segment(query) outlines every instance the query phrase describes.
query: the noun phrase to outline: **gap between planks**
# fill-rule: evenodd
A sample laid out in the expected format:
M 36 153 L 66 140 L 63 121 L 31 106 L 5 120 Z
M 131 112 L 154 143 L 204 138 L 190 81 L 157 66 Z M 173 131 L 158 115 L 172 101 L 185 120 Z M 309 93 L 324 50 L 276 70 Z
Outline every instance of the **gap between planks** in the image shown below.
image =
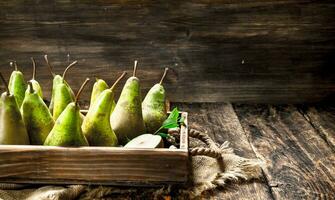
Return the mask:
M 275 199 L 330 199 L 334 198 L 335 191 L 334 178 L 334 155 L 331 149 L 314 128 L 298 110 L 296 106 L 288 105 L 277 106 L 265 105 L 235 105 L 235 111 L 238 116 L 248 138 L 254 148 L 255 152 L 263 157 L 267 164 L 264 169 L 270 185 L 276 185 L 272 189 Z

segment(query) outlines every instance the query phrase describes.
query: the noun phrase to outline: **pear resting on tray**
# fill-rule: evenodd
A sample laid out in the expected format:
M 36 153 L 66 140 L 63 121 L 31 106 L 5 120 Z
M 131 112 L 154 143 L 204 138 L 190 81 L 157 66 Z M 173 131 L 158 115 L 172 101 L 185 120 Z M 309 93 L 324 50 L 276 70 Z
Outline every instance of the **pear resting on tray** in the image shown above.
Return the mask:
M 76 65 L 77 61 L 73 62 L 66 67 L 61 75 L 55 74 L 52 66 L 45 54 L 44 59 L 53 78 L 50 104 L 47 106 L 43 99 L 43 90 L 36 78 L 36 62 L 32 57 L 32 76 L 30 80 L 26 81 L 16 62 L 11 62 L 10 66 L 14 69 L 10 76 L 8 84 L 4 77 L 0 72 L 1 80 L 7 90 L 1 94 L 0 103 L 0 145 L 41 145 L 71 147 L 88 146 L 105 146 L 112 147 L 123 146 L 127 148 L 163 148 L 167 145 L 173 145 L 178 146 L 179 138 L 175 138 L 168 133 L 167 128 L 178 128 L 183 122 L 183 118 L 179 116 L 179 112 L 176 107 L 168 117 L 166 109 L 166 93 L 162 83 L 169 68 L 165 68 L 163 75 L 158 83 L 153 86 L 142 101 L 140 81 L 136 74 L 138 64 L 135 60 L 132 76 L 127 79 L 117 102 L 115 98 L 115 90 L 127 73 L 123 72 L 110 88 L 104 80 L 96 78 L 91 94 L 89 109 L 85 116 L 80 111 L 79 100 L 80 96 L 90 79 L 85 80 L 76 94 L 75 94 L 66 80 L 66 76 L 70 69 Z

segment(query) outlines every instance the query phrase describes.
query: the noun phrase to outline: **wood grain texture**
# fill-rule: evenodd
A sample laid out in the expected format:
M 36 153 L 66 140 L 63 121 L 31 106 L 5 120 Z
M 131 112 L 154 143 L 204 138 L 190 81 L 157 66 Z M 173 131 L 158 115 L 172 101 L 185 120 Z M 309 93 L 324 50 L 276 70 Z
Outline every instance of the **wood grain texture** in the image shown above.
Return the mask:
M 51 78 L 42 59 L 43 54 L 48 53 L 57 73 L 63 72 L 67 54 L 71 53 L 71 60 L 77 59 L 80 64 L 69 72 L 68 81 L 76 92 L 81 82 L 88 76 L 92 78 L 96 76 L 105 79 L 110 85 L 123 70 L 131 71 L 133 59 L 139 59 L 138 77 L 142 80 L 143 95 L 158 80 L 166 65 L 171 68 L 165 83 L 170 101 L 187 102 L 213 102 L 217 101 L 282 103 L 289 102 L 311 102 L 334 99 L 335 84 L 334 61 L 333 57 L 335 50 L 335 4 L 331 1 L 293 0 L 268 0 L 246 1 L 217 0 L 209 1 L 202 0 L 184 1 L 91 1 L 62 1 L 58 0 L 38 1 L 7 0 L 0 2 L 0 70 L 8 77 L 11 70 L 7 65 L 10 60 L 16 59 L 29 80 L 31 72 L 29 57 L 35 56 L 38 66 L 37 79 L 42 83 L 46 96 L 50 98 Z M 84 92 L 84 99 L 89 99 L 89 92 Z
M 335 153 L 335 106 L 329 105 L 317 105 L 315 106 L 300 106 L 299 109 L 302 113 L 306 120 L 310 122 L 312 126 L 316 129 L 317 133 L 319 133 L 320 137 L 324 139 L 324 140 Z
M 178 104 L 174 103 L 171 107 L 176 106 L 181 110 L 189 111 L 189 126 L 195 129 L 207 132 L 219 145 L 225 141 L 229 141 L 236 154 L 249 158 L 254 158 L 256 157 L 251 147 L 235 113 L 231 104 L 207 104 L 203 103 L 199 104 Z M 253 199 L 257 200 L 262 199 L 267 200 L 272 198 L 271 193 L 264 179 L 259 182 L 247 183 L 235 185 L 225 190 L 220 190 L 204 194 L 201 198 L 204 199 Z
M 181 183 L 186 181 L 187 175 L 187 161 L 188 153 L 182 150 L 171 150 L 165 149 L 145 150 L 135 149 L 131 150 L 122 148 L 104 147 L 63 148 L 59 147 L 29 146 L 0 145 L 0 182 L 27 183 L 46 183 L 59 184 L 63 183 L 71 184 L 75 183 L 90 184 L 103 184 L 107 185 L 131 183 L 138 184 L 154 184 Z
M 185 119 L 184 124 L 181 128 L 180 149 L 156 148 L 158 149 L 137 149 L 117 147 L 85 147 L 75 148 L 26 145 L 0 145 L 0 182 L 9 183 L 39 183 L 62 184 L 92 184 L 115 185 L 144 185 L 175 184 L 186 183 L 188 174 L 187 168 L 188 160 L 188 140 L 187 113 L 183 112 L 181 114 Z
M 317 131 L 304 117 L 295 106 L 280 106 L 262 105 L 256 106 L 236 105 L 235 110 L 247 135 L 258 157 L 262 159 L 266 164 L 264 170 L 273 194 L 276 199 L 335 199 L 335 159 L 334 152 L 331 148 L 317 132 Z

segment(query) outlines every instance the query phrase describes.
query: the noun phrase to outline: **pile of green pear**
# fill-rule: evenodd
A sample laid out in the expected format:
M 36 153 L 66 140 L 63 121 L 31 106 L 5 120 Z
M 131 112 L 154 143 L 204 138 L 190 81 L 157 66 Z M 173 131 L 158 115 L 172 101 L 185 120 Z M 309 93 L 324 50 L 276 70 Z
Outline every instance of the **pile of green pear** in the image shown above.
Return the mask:
M 31 57 L 33 71 L 31 80 L 26 81 L 23 74 L 18 68 L 16 62 L 11 62 L 10 65 L 14 69 L 10 76 L 8 84 L 6 80 L 0 72 L 1 79 L 7 90 L 1 94 L 0 103 L 0 145 L 41 145 L 71 147 L 88 146 L 124 146 L 130 148 L 155 148 L 164 146 L 160 136 L 154 134 L 161 126 L 164 121 L 167 117 L 167 113 L 165 104 L 166 94 L 162 83 L 167 73 L 168 68 L 165 68 L 164 73 L 159 82 L 152 87 L 142 101 L 140 84 L 140 80 L 136 77 L 137 65 L 137 61 L 135 61 L 132 76 L 128 78 L 116 103 L 115 98 L 115 90 L 121 80 L 127 75 L 124 71 L 110 88 L 103 79 L 96 79 L 92 89 L 89 108 L 86 115 L 82 115 L 79 103 L 79 98 L 82 92 L 89 81 L 89 77 L 85 80 L 76 94 L 73 91 L 65 78 L 70 69 L 77 64 L 77 61 L 72 62 L 66 67 L 61 75 L 55 74 L 52 66 L 49 62 L 47 55 L 45 55 L 44 59 L 52 77 L 52 91 L 49 105 L 45 104 L 42 88 L 36 78 L 36 61 Z

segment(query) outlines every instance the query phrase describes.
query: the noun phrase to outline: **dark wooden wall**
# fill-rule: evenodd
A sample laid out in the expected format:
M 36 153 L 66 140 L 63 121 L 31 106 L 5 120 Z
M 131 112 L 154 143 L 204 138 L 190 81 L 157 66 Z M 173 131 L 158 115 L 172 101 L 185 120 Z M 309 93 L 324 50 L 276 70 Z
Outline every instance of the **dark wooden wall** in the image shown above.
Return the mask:
M 51 79 L 45 64 L 41 58 L 46 52 L 59 73 L 65 68 L 66 55 L 70 53 L 71 60 L 77 59 L 80 64 L 69 73 L 68 80 L 76 91 L 85 77 L 101 77 L 111 84 L 122 70 L 131 70 L 134 58 L 140 61 L 138 76 L 142 81 L 143 93 L 158 80 L 165 66 L 172 68 L 167 78 L 166 85 L 171 101 L 202 102 L 220 101 L 282 103 L 312 102 L 324 100 L 334 100 L 335 84 L 335 6 L 334 1 L 272 0 L 239 0 L 149 1 L 105 0 L 95 1 L 45 0 L 25 1 L 0 1 L 0 69 L 7 77 L 11 71 L 7 63 L 15 58 L 29 79 L 31 68 L 29 57 L 34 56 L 38 63 L 37 77 L 42 84 L 46 94 L 50 93 Z M 84 96 L 88 100 L 88 91 Z

